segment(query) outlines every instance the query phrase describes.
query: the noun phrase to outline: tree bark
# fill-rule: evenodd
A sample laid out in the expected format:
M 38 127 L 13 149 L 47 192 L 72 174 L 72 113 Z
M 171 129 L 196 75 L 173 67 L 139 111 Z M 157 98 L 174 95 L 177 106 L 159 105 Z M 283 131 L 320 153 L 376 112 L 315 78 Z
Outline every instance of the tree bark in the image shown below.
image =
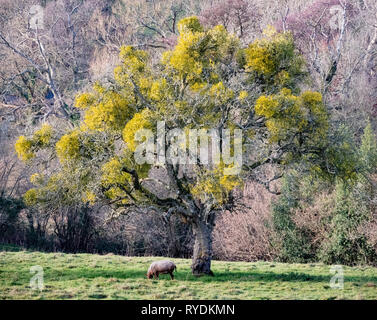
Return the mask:
M 204 275 L 214 275 L 211 270 L 212 248 L 212 237 L 213 225 L 204 221 L 196 221 L 193 225 L 193 232 L 195 240 L 194 247 L 192 262 L 192 273 L 197 276 Z

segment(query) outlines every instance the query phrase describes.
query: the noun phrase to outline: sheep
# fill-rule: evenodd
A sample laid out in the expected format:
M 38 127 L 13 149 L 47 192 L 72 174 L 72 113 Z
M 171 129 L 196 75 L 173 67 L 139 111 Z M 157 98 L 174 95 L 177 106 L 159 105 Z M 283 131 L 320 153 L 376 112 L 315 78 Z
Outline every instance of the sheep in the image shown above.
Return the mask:
M 171 261 L 167 260 L 164 260 L 160 261 L 156 261 L 151 264 L 146 275 L 148 279 L 153 279 L 151 278 L 156 277 L 158 280 L 159 274 L 165 274 L 169 273 L 171 277 L 172 281 L 174 279 L 173 272 L 173 271 L 177 269 L 176 265 Z

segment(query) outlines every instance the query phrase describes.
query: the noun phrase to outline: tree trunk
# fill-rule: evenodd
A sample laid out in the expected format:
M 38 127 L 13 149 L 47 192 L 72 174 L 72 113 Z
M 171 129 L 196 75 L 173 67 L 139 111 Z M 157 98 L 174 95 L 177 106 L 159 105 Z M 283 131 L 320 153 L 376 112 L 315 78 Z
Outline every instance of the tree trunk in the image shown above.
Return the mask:
M 192 273 L 197 276 L 204 275 L 214 275 L 211 270 L 212 248 L 212 235 L 213 225 L 207 223 L 203 221 L 198 221 L 193 224 L 193 232 L 195 239 L 193 256 L 192 261 Z

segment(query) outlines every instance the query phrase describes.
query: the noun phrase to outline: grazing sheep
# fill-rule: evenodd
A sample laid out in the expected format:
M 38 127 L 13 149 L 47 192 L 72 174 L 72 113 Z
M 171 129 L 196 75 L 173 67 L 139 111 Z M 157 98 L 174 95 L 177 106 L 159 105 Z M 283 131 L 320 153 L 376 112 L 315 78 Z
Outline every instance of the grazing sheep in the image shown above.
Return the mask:
M 175 264 L 171 261 L 167 260 L 163 260 L 161 261 L 157 261 L 152 263 L 149 268 L 147 274 L 146 274 L 148 279 L 153 279 L 151 278 L 156 277 L 158 280 L 159 274 L 165 274 L 169 273 L 171 277 L 172 281 L 174 279 L 173 272 L 173 271 L 177 269 Z

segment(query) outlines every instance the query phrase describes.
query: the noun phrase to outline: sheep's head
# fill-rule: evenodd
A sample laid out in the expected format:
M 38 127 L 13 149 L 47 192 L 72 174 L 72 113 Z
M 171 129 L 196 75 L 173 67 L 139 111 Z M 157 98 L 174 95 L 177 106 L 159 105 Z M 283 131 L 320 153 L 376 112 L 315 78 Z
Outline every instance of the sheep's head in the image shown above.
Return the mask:
M 148 279 L 152 279 L 153 277 L 153 276 L 152 272 L 148 272 L 146 275 L 146 276 Z

